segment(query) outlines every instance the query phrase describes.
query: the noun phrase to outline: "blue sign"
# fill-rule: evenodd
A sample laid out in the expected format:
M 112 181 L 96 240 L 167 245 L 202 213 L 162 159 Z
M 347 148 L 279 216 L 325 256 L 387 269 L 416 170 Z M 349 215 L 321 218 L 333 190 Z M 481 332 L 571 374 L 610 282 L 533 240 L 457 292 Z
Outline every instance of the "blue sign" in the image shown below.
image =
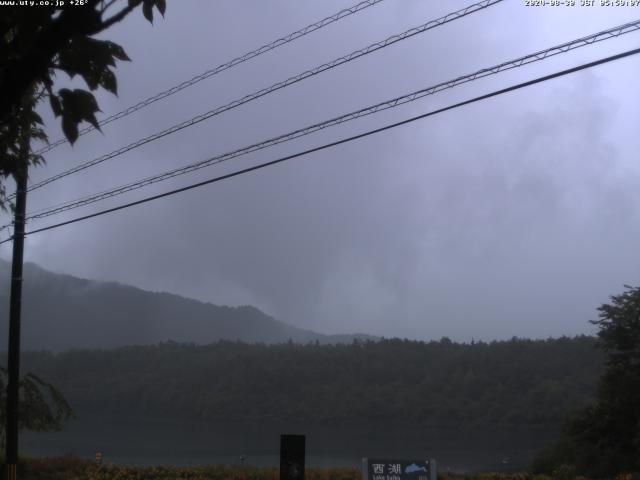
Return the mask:
M 424 460 L 408 460 L 386 459 L 377 459 L 363 458 L 363 480 L 437 480 L 436 463 L 434 459 Z

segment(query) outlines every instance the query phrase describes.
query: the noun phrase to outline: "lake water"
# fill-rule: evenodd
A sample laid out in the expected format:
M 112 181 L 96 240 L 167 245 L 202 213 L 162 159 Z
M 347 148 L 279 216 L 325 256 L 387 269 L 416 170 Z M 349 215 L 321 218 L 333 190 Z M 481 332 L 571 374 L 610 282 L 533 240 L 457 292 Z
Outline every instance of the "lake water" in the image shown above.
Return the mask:
M 362 457 L 436 459 L 439 471 L 503 471 L 524 469 L 543 446 L 555 437 L 558 432 L 537 428 L 509 427 L 456 429 L 395 426 L 389 423 L 363 426 L 318 425 L 310 426 L 263 421 L 242 423 L 110 418 L 80 415 L 79 419 L 68 424 L 62 432 L 42 433 L 24 433 L 21 437 L 21 452 L 37 456 L 52 456 L 70 453 L 91 459 L 99 449 L 103 454 L 103 462 L 108 463 L 143 465 L 169 464 L 174 465 L 239 464 L 241 455 L 247 456 L 244 463 L 259 466 L 279 466 L 279 434 L 306 434 L 307 467 L 360 467 Z

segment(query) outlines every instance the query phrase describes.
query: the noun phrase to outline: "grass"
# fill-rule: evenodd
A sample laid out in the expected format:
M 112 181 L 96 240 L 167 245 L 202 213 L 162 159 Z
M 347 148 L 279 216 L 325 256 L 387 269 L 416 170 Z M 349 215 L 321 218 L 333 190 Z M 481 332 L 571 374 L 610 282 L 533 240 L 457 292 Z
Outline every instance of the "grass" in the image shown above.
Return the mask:
M 26 459 L 19 465 L 19 478 L 31 480 L 279 480 L 278 468 L 261 468 L 249 466 L 229 466 L 217 465 L 194 467 L 180 467 L 168 466 L 140 467 L 113 465 L 106 465 L 98 467 L 94 461 L 71 456 L 37 459 Z M 442 473 L 438 475 L 438 480 L 588 480 L 583 477 L 576 477 L 564 471 L 559 471 L 553 476 L 534 475 L 527 473 L 482 473 L 464 474 Z M 362 480 L 360 470 L 353 468 L 337 468 L 317 469 L 306 469 L 305 480 Z M 640 475 L 620 475 L 616 480 L 640 480 Z

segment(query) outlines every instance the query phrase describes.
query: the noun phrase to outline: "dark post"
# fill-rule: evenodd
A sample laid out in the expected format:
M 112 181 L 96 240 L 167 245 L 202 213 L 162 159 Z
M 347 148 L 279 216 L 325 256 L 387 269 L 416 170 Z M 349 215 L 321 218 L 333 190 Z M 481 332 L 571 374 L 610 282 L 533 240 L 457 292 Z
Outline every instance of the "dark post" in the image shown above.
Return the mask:
M 12 267 L 11 281 L 9 330 L 8 365 L 8 376 L 6 414 L 6 446 L 7 480 L 16 480 L 17 476 L 18 450 L 18 414 L 20 373 L 19 369 L 20 351 L 20 327 L 23 261 L 27 182 L 27 161 L 28 149 L 24 156 L 24 164 L 15 175 L 16 185 L 16 200 L 14 222 Z
M 280 456 L 280 480 L 304 480 L 305 468 L 305 435 L 281 435 Z

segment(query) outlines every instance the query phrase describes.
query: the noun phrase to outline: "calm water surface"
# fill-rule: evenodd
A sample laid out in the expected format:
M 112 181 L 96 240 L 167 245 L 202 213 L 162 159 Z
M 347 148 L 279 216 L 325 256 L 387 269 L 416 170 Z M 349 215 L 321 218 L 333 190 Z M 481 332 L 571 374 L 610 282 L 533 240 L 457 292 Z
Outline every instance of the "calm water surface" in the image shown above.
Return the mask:
M 543 446 L 555 437 L 557 432 L 538 428 L 473 428 L 461 429 L 443 428 L 405 427 L 388 424 L 360 426 L 321 425 L 309 426 L 262 421 L 244 423 L 183 421 L 164 419 L 123 419 L 79 415 L 79 419 L 68 424 L 64 431 L 44 434 L 24 433 L 21 438 L 21 452 L 37 456 L 63 455 L 69 453 L 88 458 L 94 458 L 95 451 L 102 451 L 104 463 L 144 465 L 170 464 L 174 465 L 239 464 L 241 455 L 247 456 L 244 463 L 259 466 L 277 466 L 279 462 L 279 434 L 284 433 L 306 434 L 307 446 L 307 466 L 312 467 L 360 467 L 362 457 L 435 458 L 440 471 L 465 471 L 482 470 L 503 471 L 524 469 Z

